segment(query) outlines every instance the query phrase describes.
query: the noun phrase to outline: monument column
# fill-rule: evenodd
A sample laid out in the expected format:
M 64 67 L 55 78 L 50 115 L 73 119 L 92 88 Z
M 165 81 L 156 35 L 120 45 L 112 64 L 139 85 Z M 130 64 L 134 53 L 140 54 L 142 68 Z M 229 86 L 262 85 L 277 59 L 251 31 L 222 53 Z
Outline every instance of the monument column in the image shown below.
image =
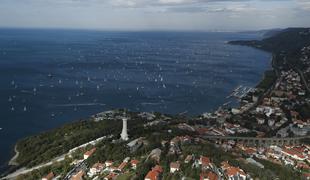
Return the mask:
M 123 118 L 122 120 L 123 122 L 123 126 L 122 131 L 120 135 L 121 135 L 121 139 L 124 141 L 126 141 L 130 138 L 128 138 L 127 129 L 127 118 Z

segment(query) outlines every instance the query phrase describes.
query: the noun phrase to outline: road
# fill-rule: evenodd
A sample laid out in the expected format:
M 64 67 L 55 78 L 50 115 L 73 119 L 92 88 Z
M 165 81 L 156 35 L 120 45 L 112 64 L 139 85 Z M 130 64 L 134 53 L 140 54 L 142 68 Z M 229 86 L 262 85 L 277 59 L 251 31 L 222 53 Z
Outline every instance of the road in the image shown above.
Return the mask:
M 305 78 L 303 73 L 300 69 L 296 68 L 297 71 L 300 75 L 304 85 L 305 85 L 306 90 L 309 92 L 310 92 L 310 89 Z
M 41 169 L 40 168 L 52 165 L 55 162 L 59 162 L 64 160 L 66 156 L 70 156 L 74 151 L 82 147 L 85 147 L 90 144 L 94 145 L 100 141 L 104 139 L 111 138 L 114 136 L 112 135 L 108 135 L 110 136 L 105 136 L 98 138 L 94 140 L 81 145 L 72 149 L 67 153 L 59 156 L 46 163 L 43 163 L 34 167 L 30 168 L 23 168 L 19 169 L 16 171 L 0 179 L 1 180 L 9 179 L 13 179 L 22 174 L 25 174 L 37 169 Z
M 37 169 L 41 169 L 40 168 L 52 165 L 55 162 L 59 162 L 64 160 L 66 155 L 68 154 L 66 154 L 55 158 L 49 162 L 48 163 L 44 163 L 31 168 L 25 169 L 27 168 L 22 168 L 18 170 L 13 173 L 10 174 L 5 177 L 1 178 L 1 180 L 9 179 L 13 179 L 22 174 L 25 174 Z

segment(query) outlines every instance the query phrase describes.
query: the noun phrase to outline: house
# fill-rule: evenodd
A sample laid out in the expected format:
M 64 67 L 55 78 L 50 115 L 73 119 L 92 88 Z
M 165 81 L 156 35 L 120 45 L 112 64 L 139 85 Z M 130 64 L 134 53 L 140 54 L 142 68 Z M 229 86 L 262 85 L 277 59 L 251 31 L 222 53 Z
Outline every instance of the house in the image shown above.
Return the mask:
M 116 179 L 118 175 L 115 173 L 111 173 L 105 177 L 104 180 L 112 180 Z
M 119 171 L 118 167 L 112 166 L 111 166 L 107 168 L 108 171 L 113 172 L 119 172 Z
M 70 180 L 83 180 L 83 177 L 85 173 L 83 170 L 80 170 L 77 174 L 73 175 Z
M 246 173 L 241 169 L 240 168 L 229 165 L 229 163 L 227 162 L 222 162 L 221 164 L 221 168 L 223 171 L 226 177 L 230 180 L 246 180 Z
M 96 150 L 96 148 L 94 148 L 84 153 L 84 159 L 88 159 Z
M 128 163 L 130 159 L 130 157 L 127 157 L 122 161 Z
M 286 159 L 283 159 L 285 165 L 289 165 L 294 166 L 295 164 L 295 163 L 292 159 L 288 158 L 284 158 Z
M 213 172 L 209 171 L 208 173 L 204 172 L 203 171 L 200 175 L 200 180 L 219 180 L 219 176 Z
M 256 155 L 257 154 L 257 150 L 253 148 L 246 148 L 244 151 L 245 155 L 246 153 L 247 155 L 252 157 Z
M 54 174 L 55 173 L 51 172 L 46 176 L 41 179 L 44 180 L 52 180 L 54 178 Z
M 159 173 L 163 173 L 163 168 L 161 166 L 157 165 L 153 168 L 151 169 L 159 172 Z
M 108 167 L 112 166 L 113 162 L 114 161 L 108 160 L 106 161 L 105 162 L 105 166 Z
M 161 166 L 157 165 L 150 171 L 149 171 L 144 180 L 159 180 L 161 175 L 163 172 L 163 170 Z
M 138 137 L 140 138 L 135 139 L 127 144 L 127 146 L 130 150 L 130 152 L 134 152 L 140 148 L 142 145 L 143 147 L 143 142 L 144 138 L 142 137 Z
M 138 160 L 134 159 L 132 160 L 130 161 L 132 162 L 130 162 L 133 169 L 136 169 L 139 162 Z
M 150 159 L 148 158 L 155 160 L 157 162 L 159 162 L 160 161 L 161 151 L 162 153 L 161 149 L 157 148 L 155 149 L 153 149 L 148 156 L 147 160 L 148 159 Z
M 310 173 L 307 173 L 303 174 L 304 179 L 309 180 L 310 180 Z
M 160 174 L 159 172 L 151 170 L 152 171 L 149 171 L 144 180 L 159 180 Z
M 242 180 L 246 180 L 246 176 L 245 172 L 241 169 L 236 167 L 231 167 L 227 169 L 226 172 L 225 172 L 229 180 L 236 180 L 234 179 Z
M 209 158 L 204 156 L 201 156 L 199 160 L 199 163 L 202 167 L 202 169 L 208 169 L 212 167 L 212 166 L 211 162 Z
M 305 157 L 302 153 L 294 151 L 295 150 L 291 149 L 284 148 L 282 151 L 282 153 L 286 156 L 290 157 L 296 160 L 302 161 L 306 160 L 306 155 Z
M 105 165 L 101 163 L 97 162 L 99 163 L 96 163 L 91 167 L 89 173 L 87 174 L 91 177 L 99 173 L 104 169 Z
M 296 166 L 297 169 L 306 170 L 310 170 L 310 166 L 307 164 L 303 162 L 298 162 Z
M 178 162 L 171 162 L 170 165 L 170 173 L 173 173 L 180 170 L 180 163 Z
M 126 162 L 122 162 L 118 167 L 119 172 L 120 171 L 124 171 L 123 170 L 128 163 Z

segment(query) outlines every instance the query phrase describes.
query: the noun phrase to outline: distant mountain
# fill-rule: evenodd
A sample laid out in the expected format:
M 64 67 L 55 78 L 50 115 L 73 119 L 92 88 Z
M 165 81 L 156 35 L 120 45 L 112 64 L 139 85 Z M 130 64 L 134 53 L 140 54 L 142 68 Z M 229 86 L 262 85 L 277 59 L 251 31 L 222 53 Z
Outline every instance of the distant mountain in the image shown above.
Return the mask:
M 275 35 L 283 30 L 283 29 L 278 28 L 276 29 L 267 29 L 263 30 L 249 31 L 242 31 L 241 33 L 256 34 L 257 34 L 263 38 L 267 38 Z
M 287 54 L 293 55 L 299 52 L 302 47 L 309 46 L 310 44 L 310 28 L 289 28 L 278 32 L 274 31 L 266 32 L 264 36 L 271 36 L 260 41 L 259 40 L 243 41 L 231 41 L 230 44 L 253 46 L 271 52 L 275 53 L 279 53 L 281 52 Z
M 283 29 L 270 29 L 268 30 L 262 30 L 261 33 L 262 33 L 264 38 L 268 38 L 274 36 L 283 31 Z
M 288 28 L 278 32 L 270 32 L 266 35 L 274 34 L 270 37 L 266 38 L 262 40 L 238 41 L 233 41 L 229 42 L 230 44 L 250 46 L 254 47 L 273 53 L 273 65 L 276 65 L 279 69 L 279 67 L 284 68 L 288 68 L 297 67 L 302 68 L 303 64 L 301 63 L 300 58 L 302 55 L 302 48 L 310 46 L 310 28 Z

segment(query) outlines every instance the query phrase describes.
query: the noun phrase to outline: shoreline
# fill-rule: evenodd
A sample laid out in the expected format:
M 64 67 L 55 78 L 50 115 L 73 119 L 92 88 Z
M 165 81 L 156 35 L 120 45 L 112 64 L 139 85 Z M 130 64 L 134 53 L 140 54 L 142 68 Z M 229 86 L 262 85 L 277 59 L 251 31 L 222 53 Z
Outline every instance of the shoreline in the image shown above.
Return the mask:
M 15 144 L 14 149 L 15 154 L 10 160 L 8 164 L 10 166 L 18 166 L 19 165 L 16 161 L 20 153 L 17 149 L 17 144 Z
M 19 163 L 17 162 L 16 161 L 20 153 L 17 149 L 17 142 L 14 147 L 14 150 L 15 154 L 9 161 L 7 165 L 10 166 L 15 166 L 13 167 L 19 166 Z M 272 60 L 268 63 L 272 66 L 271 67 L 270 69 L 266 69 L 264 72 L 265 73 L 269 70 L 275 70 L 277 69 L 273 66 L 274 62 L 273 62 L 274 60 L 273 53 L 263 50 L 261 51 L 263 51 L 270 54 L 271 56 L 270 60 Z M 255 87 L 260 84 L 260 82 L 264 80 L 266 78 L 264 74 L 263 73 L 263 77 L 256 83 L 257 84 L 252 87 Z M 255 49 L 259 49 L 258 48 L 251 46 L 247 46 Z M 192 117 L 192 115 L 184 115 L 187 117 Z M 17 171 L 12 171 L 14 172 L 10 172 L 7 174 L 11 174 Z M 222 105 L 221 105 L 216 108 L 222 107 L 224 106 Z M 196 114 L 198 115 L 194 115 L 194 116 L 198 116 L 202 114 Z M 240 106 L 239 102 L 237 103 L 238 105 L 236 106 Z M 211 112 L 213 112 L 216 110 L 211 110 Z M 178 113 L 174 114 L 174 115 L 178 115 L 176 114 Z M 227 42 L 228 44 L 230 43 L 228 42 Z M 259 50 L 261 50 L 260 48 Z

